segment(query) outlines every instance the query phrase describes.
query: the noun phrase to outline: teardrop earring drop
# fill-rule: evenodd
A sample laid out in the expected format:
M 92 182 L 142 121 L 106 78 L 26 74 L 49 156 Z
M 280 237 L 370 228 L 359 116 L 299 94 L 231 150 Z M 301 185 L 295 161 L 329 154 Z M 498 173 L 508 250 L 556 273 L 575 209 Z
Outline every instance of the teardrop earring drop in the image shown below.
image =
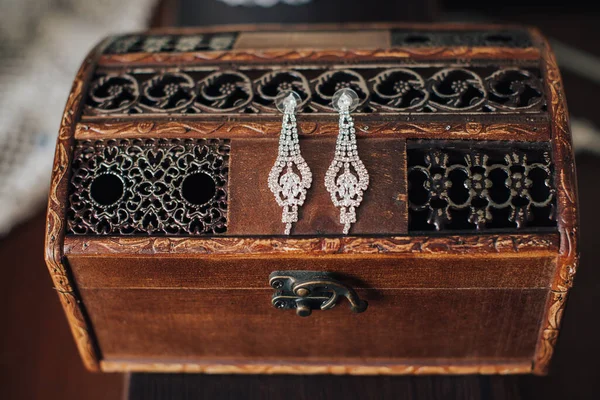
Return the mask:
M 292 224 L 298 221 L 298 208 L 304 204 L 307 191 L 310 187 L 312 182 L 312 174 L 307 164 L 301 155 L 300 151 L 295 112 L 297 106 L 301 101 L 300 95 L 292 91 L 276 97 L 276 106 L 283 114 L 282 128 L 280 135 L 278 156 L 268 178 L 268 186 L 273 193 L 279 206 L 283 207 L 282 214 L 282 221 L 285 225 L 284 234 L 289 235 L 291 232 Z
M 355 91 L 349 88 L 337 90 L 333 97 L 333 108 L 339 112 L 339 132 L 336 144 L 335 156 L 325 176 L 325 186 L 335 206 L 340 208 L 340 223 L 344 225 L 343 233 L 348 234 L 352 224 L 356 222 L 356 210 L 362 202 L 364 192 L 369 186 L 369 175 L 358 155 L 354 124 L 350 112 L 356 108 L 359 102 L 359 98 Z

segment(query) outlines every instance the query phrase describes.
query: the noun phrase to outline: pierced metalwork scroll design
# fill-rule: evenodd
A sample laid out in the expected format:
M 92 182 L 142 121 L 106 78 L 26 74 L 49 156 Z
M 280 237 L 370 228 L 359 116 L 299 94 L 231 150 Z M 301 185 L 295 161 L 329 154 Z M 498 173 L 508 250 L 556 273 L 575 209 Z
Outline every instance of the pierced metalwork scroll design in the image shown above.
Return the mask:
M 384 67 L 377 65 L 359 64 L 340 67 L 323 65 L 316 68 L 299 65 L 292 68 L 280 69 L 276 67 L 241 66 L 236 69 L 216 67 L 188 67 L 180 69 L 131 69 L 126 71 L 107 69 L 98 71 L 88 93 L 84 116 L 147 114 L 179 114 L 183 115 L 235 113 L 245 115 L 278 113 L 273 100 L 280 94 L 292 90 L 300 95 L 299 110 L 308 113 L 332 113 L 331 101 L 335 91 L 344 88 L 352 88 L 359 95 L 359 104 L 354 113 L 395 114 L 399 113 L 414 114 L 450 113 L 458 115 L 476 112 L 488 114 L 513 113 L 546 113 L 547 107 L 540 72 L 537 67 L 493 66 L 452 67 L 444 68 L 421 65 L 397 67 Z
M 409 231 L 471 230 L 547 228 L 556 226 L 555 213 L 555 194 L 554 179 L 549 147 L 544 144 L 510 144 L 506 142 L 436 141 L 410 141 L 408 147 L 409 213 Z
M 80 141 L 76 143 L 70 184 L 69 205 L 67 216 L 67 233 L 74 235 L 212 235 L 225 233 L 227 229 L 227 194 L 230 140 L 211 139 L 120 139 L 110 140 Z
M 164 53 L 202 51 L 219 51 L 230 50 L 233 46 L 238 35 L 238 32 L 223 32 L 221 33 L 211 33 L 183 35 L 171 35 L 167 34 L 153 35 L 124 35 L 115 37 L 105 50 L 104 54 L 125 54 L 142 52 L 155 53 L 159 52 Z

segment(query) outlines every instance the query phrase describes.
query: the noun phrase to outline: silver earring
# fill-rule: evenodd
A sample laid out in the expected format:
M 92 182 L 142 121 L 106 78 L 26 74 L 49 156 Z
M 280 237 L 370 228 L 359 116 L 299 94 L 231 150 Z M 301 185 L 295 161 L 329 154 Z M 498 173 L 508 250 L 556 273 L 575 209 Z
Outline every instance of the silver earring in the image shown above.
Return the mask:
M 340 223 L 344 225 L 343 233 L 348 234 L 352 224 L 356 222 L 356 211 L 363 199 L 363 192 L 368 188 L 369 180 L 369 175 L 358 155 L 354 124 L 350 112 L 356 108 L 359 102 L 358 96 L 354 90 L 347 88 L 336 91 L 333 97 L 333 108 L 339 112 L 339 132 L 336 144 L 335 156 L 325 176 L 325 186 L 335 206 L 340 208 Z
M 276 97 L 276 106 L 283 114 L 282 126 L 279 143 L 278 156 L 268 178 L 268 186 L 273 193 L 279 206 L 283 207 L 282 214 L 282 222 L 286 224 L 284 234 L 289 235 L 294 222 L 298 222 L 298 209 L 305 201 L 307 191 L 310 187 L 312 182 L 312 174 L 307 164 L 301 155 L 300 151 L 297 127 L 296 123 L 295 110 L 301 99 L 297 93 L 291 91 Z

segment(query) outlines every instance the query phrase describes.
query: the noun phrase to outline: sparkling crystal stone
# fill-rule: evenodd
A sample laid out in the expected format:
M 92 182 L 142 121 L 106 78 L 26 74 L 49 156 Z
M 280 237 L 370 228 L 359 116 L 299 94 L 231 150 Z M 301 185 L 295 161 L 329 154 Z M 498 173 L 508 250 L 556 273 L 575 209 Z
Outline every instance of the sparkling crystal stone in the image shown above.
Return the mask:
M 292 224 L 298 220 L 298 207 L 304 203 L 307 191 L 312 182 L 312 175 L 308 166 L 300 153 L 298 136 L 294 114 L 296 106 L 300 103 L 300 98 L 294 91 L 283 94 L 276 99 L 276 105 L 284 114 L 283 118 L 278 157 L 270 172 L 268 179 L 268 186 L 273 193 L 279 206 L 283 207 L 282 214 L 282 222 L 286 224 L 284 234 L 289 235 L 291 232 Z
M 340 208 L 340 223 L 344 225 L 343 232 L 347 235 L 352 224 L 356 222 L 356 209 L 362 201 L 364 191 L 368 188 L 369 180 L 369 175 L 358 155 L 357 150 L 356 137 L 354 133 L 352 118 L 349 113 L 358 103 L 358 97 L 355 92 L 350 89 L 342 89 L 334 94 L 334 106 L 339 112 L 339 132 L 336 144 L 336 150 L 334 158 L 325 176 L 325 185 L 335 206 Z
M 332 104 L 333 108 L 337 111 L 346 110 L 350 112 L 355 110 L 360 101 L 358 95 L 353 89 L 348 88 L 337 90 L 332 98 Z

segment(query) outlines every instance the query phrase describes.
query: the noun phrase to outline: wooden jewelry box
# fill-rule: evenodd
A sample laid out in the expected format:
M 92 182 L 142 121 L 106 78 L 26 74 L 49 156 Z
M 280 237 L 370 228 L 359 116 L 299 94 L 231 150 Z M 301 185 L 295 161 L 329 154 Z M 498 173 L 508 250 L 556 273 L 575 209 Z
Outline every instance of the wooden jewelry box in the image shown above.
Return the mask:
M 158 31 L 107 38 L 92 51 L 77 74 L 60 127 L 50 191 L 47 222 L 46 261 L 85 365 L 93 371 L 174 371 L 220 373 L 445 374 L 546 373 L 558 335 L 563 307 L 577 267 L 577 196 L 571 139 L 564 93 L 556 61 L 545 39 L 536 30 L 513 26 L 413 25 L 246 27 Z M 334 156 L 339 118 L 331 103 L 335 90 L 350 86 L 359 96 L 359 107 L 352 112 L 360 156 L 371 178 L 348 236 L 343 234 L 338 211 L 324 186 L 325 173 Z M 277 156 L 282 116 L 273 103 L 277 95 L 292 88 L 301 98 L 297 118 L 300 148 L 314 179 L 290 236 L 283 235 L 281 212 L 266 181 Z

